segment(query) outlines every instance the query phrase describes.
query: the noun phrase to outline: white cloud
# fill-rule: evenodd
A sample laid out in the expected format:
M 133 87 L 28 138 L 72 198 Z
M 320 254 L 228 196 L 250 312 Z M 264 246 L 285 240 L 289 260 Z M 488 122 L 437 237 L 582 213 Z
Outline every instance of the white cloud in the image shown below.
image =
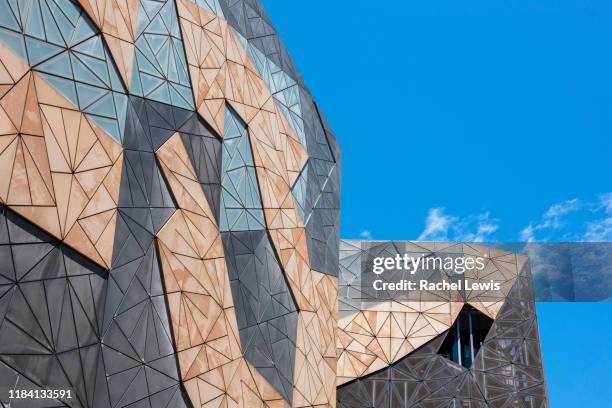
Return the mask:
M 492 238 L 493 233 L 497 231 L 498 227 L 498 220 L 491 218 L 490 213 L 473 214 L 463 218 L 452 215 L 445 214 L 445 209 L 441 207 L 430 208 L 425 223 L 425 228 L 418 238 L 418 240 L 429 241 L 448 241 L 481 242 Z
M 448 230 L 451 224 L 457 221 L 455 217 L 444 215 L 444 208 L 439 207 L 437 208 L 430 208 L 425 223 L 425 228 L 418 238 L 418 240 L 429 241 L 439 241 L 448 240 Z
M 575 198 L 559 202 L 552 205 L 537 219 L 530 222 L 519 232 L 519 239 L 524 242 L 547 241 L 582 241 L 599 242 L 612 241 L 612 191 L 599 196 L 597 200 L 583 200 Z M 428 210 L 424 228 L 417 240 L 428 241 L 480 242 L 495 241 L 495 235 L 501 226 L 499 220 L 491 216 L 490 212 L 475 213 L 464 216 L 449 214 L 444 207 L 433 207 Z
M 586 223 L 586 230 L 583 237 L 585 241 L 596 242 L 601 242 L 612 241 L 612 193 L 606 193 L 599 196 L 598 206 L 596 208 L 595 212 L 599 212 L 603 210 L 606 216 L 596 220 L 592 221 Z
M 595 242 L 603 242 L 612 241 L 612 217 L 603 218 L 603 219 L 590 222 L 586 223 L 586 230 L 584 236 L 584 241 Z
M 597 200 L 582 201 L 575 198 L 552 205 L 542 216 L 540 220 L 530 222 L 520 233 L 520 240 L 529 242 L 555 240 L 601 242 L 612 241 L 612 193 L 608 192 L 599 196 Z M 576 215 L 570 219 L 569 214 Z
M 535 241 L 535 232 L 532 223 L 529 224 L 529 225 L 522 230 L 521 229 L 520 236 L 520 240 L 523 241 L 527 242 L 531 242 Z
M 605 210 L 606 214 L 612 214 L 612 193 L 606 193 L 601 195 L 600 194 L 599 200 L 600 208 L 606 209 Z
M 564 216 L 579 209 L 580 207 L 580 203 L 578 199 L 574 198 L 575 199 L 568 200 L 558 203 L 554 204 L 547 210 L 543 216 L 542 228 L 558 228 L 562 225 L 561 221 Z
M 498 220 L 491 218 L 489 211 L 472 217 L 468 217 L 467 221 L 460 230 L 457 239 L 455 240 L 469 242 L 482 242 L 488 239 L 491 239 L 493 234 L 499 229 Z M 465 233 L 461 230 L 472 228 L 471 224 L 476 223 L 476 232 L 469 232 Z M 474 222 L 469 219 L 474 218 Z
M 542 216 L 538 222 L 530 222 L 526 227 L 522 229 L 519 236 L 521 241 L 532 242 L 536 241 L 536 234 L 537 232 L 557 230 L 563 227 L 564 223 L 563 218 L 567 215 L 580 209 L 581 205 L 580 201 L 576 198 L 553 204 Z
M 364 230 L 359 233 L 359 237 L 362 239 L 367 240 L 371 240 L 373 239 L 372 232 L 369 230 Z

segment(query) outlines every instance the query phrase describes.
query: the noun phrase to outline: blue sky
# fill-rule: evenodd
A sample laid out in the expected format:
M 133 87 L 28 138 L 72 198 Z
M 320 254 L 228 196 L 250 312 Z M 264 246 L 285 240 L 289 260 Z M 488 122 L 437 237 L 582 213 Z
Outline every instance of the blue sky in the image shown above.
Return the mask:
M 504 241 L 519 240 L 525 227 L 542 222 L 542 217 L 553 206 L 576 199 L 582 206 L 569 217 L 574 223 L 559 231 L 536 230 L 535 239 L 579 239 L 588 233 L 588 223 L 607 221 L 596 236 L 612 238 L 612 222 L 604 211 L 593 212 L 600 204 L 600 196 L 612 190 L 612 97 L 612 2 L 501 2 L 477 1 L 389 2 L 383 7 L 367 1 L 262 1 L 301 72 L 343 146 L 342 236 L 350 239 L 369 234 L 376 239 L 416 239 L 424 232 L 428 215 L 434 209 L 462 224 L 459 232 L 449 224 L 448 239 L 462 238 L 467 234 L 476 234 L 481 223 L 496 227 L 487 237 Z
M 612 241 L 612 5 L 611 1 L 449 1 L 394 2 L 299 0 L 261 0 L 340 142 L 343 150 L 342 238 L 495 240 Z M 544 358 L 552 407 L 600 407 L 612 400 L 609 384 L 612 349 L 612 303 L 588 304 L 548 304 L 538 304 Z
M 612 303 L 556 303 L 542 302 L 537 304 L 538 323 L 548 390 L 552 408 L 569 408 L 582 407 L 589 408 L 610 407 L 612 399 L 612 387 L 610 387 L 610 375 L 612 364 L 612 352 L 609 347 L 612 343 Z

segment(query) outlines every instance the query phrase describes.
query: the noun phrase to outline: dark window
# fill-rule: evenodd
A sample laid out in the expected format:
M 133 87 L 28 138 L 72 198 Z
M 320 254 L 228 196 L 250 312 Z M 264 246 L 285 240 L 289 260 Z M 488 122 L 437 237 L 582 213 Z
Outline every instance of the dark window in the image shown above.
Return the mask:
M 467 368 L 470 368 L 474 359 L 483 343 L 489 330 L 492 326 L 493 320 L 471 306 L 466 304 L 462 309 L 454 324 L 449 330 L 445 339 L 440 348 L 438 353 L 448 359 Z

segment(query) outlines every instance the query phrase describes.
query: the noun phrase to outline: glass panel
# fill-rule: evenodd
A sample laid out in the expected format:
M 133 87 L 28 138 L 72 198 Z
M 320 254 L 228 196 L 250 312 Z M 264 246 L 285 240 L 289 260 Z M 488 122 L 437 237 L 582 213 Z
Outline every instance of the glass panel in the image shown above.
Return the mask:
M 26 21 L 26 26 L 25 33 L 32 36 L 45 41 L 44 27 L 42 18 L 38 2 L 34 1 L 35 2 L 31 2 L 31 6 Z
M 65 79 L 51 75 L 43 74 L 40 75 L 48 82 L 63 96 L 71 102 L 74 106 L 78 106 L 78 100 L 74 82 L 70 80 Z
M 7 30 L 0 28 L 0 41 L 11 49 L 11 50 L 25 61 L 27 61 L 27 57 L 26 48 L 23 36 L 17 33 Z
M 35 39 L 30 37 L 25 38 L 29 59 L 29 63 L 31 66 L 36 65 L 53 56 L 63 51 L 63 48 L 41 41 Z
M 6 27 L 15 30 L 20 31 L 19 23 L 16 19 L 14 14 L 8 2 L 2 1 L 0 4 L 0 26 Z
M 469 369 L 494 321 L 476 309 L 469 305 L 465 305 L 451 328 L 450 328 L 444 341 L 440 347 L 438 354 L 454 362 Z
M 265 229 L 265 225 L 256 173 L 252 155 L 248 133 L 246 125 L 227 104 L 225 110 L 225 128 L 222 155 L 222 167 L 221 182 L 222 186 L 221 203 L 221 216 L 220 231 L 234 231 L 257 230 Z

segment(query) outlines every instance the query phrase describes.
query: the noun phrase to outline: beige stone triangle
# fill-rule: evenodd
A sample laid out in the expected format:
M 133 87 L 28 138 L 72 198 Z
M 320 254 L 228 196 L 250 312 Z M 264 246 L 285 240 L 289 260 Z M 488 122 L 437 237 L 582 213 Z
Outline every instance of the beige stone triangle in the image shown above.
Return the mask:
M 14 165 L 16 152 L 18 143 L 18 139 L 16 134 L 12 135 L 0 136 L 0 172 L 3 176 L 0 179 L 0 201 L 5 202 L 8 198 L 9 189 L 12 171 Z

